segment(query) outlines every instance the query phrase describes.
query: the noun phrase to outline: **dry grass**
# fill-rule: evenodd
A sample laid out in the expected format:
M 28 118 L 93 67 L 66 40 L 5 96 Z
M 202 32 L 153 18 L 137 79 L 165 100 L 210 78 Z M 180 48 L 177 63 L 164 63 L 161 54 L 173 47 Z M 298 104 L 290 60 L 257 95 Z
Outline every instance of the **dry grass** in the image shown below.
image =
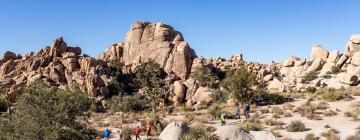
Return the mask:
M 322 114 L 325 116 L 334 116 L 338 114 L 334 111 L 330 109 L 331 110 L 327 110 Z
M 320 139 L 313 134 L 314 133 L 310 133 L 306 135 L 304 139 L 305 140 L 316 140 Z
M 331 128 L 333 129 L 331 129 L 326 132 L 324 132 L 320 135 L 323 137 L 327 140 L 340 140 L 340 138 L 337 134 L 340 132 L 338 130 Z
M 353 103 L 351 106 L 351 110 L 349 112 L 345 112 L 344 115 L 346 117 L 350 117 L 353 119 L 351 120 L 358 121 L 360 120 L 359 116 L 360 118 L 360 100 L 359 102 Z
M 300 121 L 292 121 L 286 128 L 287 131 L 290 132 L 300 132 L 305 131 L 307 130 L 304 124 Z

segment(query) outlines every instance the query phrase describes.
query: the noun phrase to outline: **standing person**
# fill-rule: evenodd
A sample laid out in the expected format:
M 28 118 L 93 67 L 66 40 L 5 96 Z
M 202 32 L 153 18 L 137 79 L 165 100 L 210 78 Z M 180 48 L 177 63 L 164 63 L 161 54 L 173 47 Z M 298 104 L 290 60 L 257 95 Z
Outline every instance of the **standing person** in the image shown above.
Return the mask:
M 226 124 L 225 119 L 225 113 L 223 112 L 222 111 L 220 120 L 221 126 L 224 126 Z
M 103 138 L 105 140 L 109 140 L 111 132 L 107 127 L 104 132 L 103 133 L 102 139 Z
M 250 107 L 249 103 L 246 103 L 244 106 L 244 114 L 246 118 L 246 119 L 250 118 Z
M 235 110 L 235 117 L 236 119 L 240 119 L 240 108 L 237 103 Z
M 151 131 L 153 126 L 152 125 L 150 121 L 149 121 L 146 126 L 147 137 L 150 136 L 151 136 Z
M 141 130 L 140 126 L 138 123 L 136 127 L 134 130 L 135 135 L 136 139 L 137 140 L 138 140 L 139 137 L 139 140 L 141 140 L 140 136 Z

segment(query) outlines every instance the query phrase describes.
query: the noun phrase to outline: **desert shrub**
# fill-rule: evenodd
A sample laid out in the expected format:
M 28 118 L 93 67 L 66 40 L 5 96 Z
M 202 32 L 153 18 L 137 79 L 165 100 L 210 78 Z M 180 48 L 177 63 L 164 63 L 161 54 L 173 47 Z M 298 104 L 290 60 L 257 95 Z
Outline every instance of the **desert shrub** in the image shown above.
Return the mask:
M 317 109 L 321 110 L 325 110 L 329 108 L 328 104 L 329 106 L 329 104 L 325 102 L 321 102 L 317 104 Z
M 316 92 L 316 88 L 314 87 L 308 87 L 303 91 L 306 93 L 315 93 Z
M 250 72 L 244 67 L 246 66 L 241 66 L 241 67 L 235 70 L 228 70 L 226 74 L 226 78 L 221 83 L 223 87 L 229 91 L 230 91 L 230 97 L 234 99 L 237 103 L 244 103 L 250 101 L 254 96 L 254 91 L 252 88 L 256 81 L 256 76 Z
M 272 107 L 272 113 L 278 115 L 283 115 L 283 110 L 279 107 Z
M 345 112 L 344 115 L 347 117 L 352 117 L 354 121 L 358 121 L 360 120 L 359 116 L 360 118 L 360 102 L 355 102 L 357 103 L 353 103 L 351 106 L 351 110 L 349 112 Z
M 284 115 L 282 116 L 287 117 L 292 117 L 293 115 L 289 112 L 284 112 Z
M 358 87 L 350 87 L 346 89 L 345 90 L 344 92 L 348 94 L 350 94 L 354 96 L 360 96 L 360 88 Z
M 322 99 L 328 101 L 336 101 L 340 100 L 344 98 L 344 95 L 340 92 L 342 91 L 338 91 L 333 89 L 327 89 L 329 90 L 325 90 L 321 92 L 320 91 L 321 97 Z
M 266 93 L 262 93 L 264 94 L 259 94 L 254 96 L 253 101 L 258 105 L 266 105 L 281 104 L 285 102 L 291 101 L 293 99 L 289 98 L 288 98 L 280 94 L 272 93 L 273 94 Z
M 220 118 L 221 113 L 221 109 L 219 105 L 215 104 L 214 104 L 209 107 L 208 112 L 212 117 L 214 119 L 216 119 Z
M 122 130 L 122 135 L 123 135 L 121 139 L 122 140 L 131 140 L 131 136 L 133 135 L 133 129 L 129 127 L 124 127 Z
M 16 103 L 15 107 L 16 109 L 13 114 L 9 117 L 2 119 L 0 126 L 1 126 L 0 130 L 6 132 L 0 132 L 0 139 L 36 139 L 40 140 L 49 139 L 94 139 L 96 135 L 96 130 L 88 129 L 85 124 L 80 123 L 76 120 L 81 120 L 87 118 L 90 112 L 89 112 L 92 102 L 80 89 L 68 90 L 55 89 L 48 86 L 41 82 L 37 82 L 24 88 Z
M 194 113 L 190 112 L 189 112 L 185 114 L 185 122 L 189 123 L 188 124 L 195 119 L 195 117 Z
M 298 107 L 293 111 L 296 112 L 300 113 L 303 117 L 307 117 L 308 119 L 315 120 L 319 120 L 323 119 L 315 112 L 318 110 L 318 105 L 313 103 L 307 102 L 309 103 L 306 103 Z
M 263 114 L 265 114 L 271 112 L 268 110 L 270 109 L 264 108 L 259 111 Z
M 329 79 L 333 76 L 330 76 L 332 75 L 326 74 L 322 76 L 322 78 Z
M 337 74 L 341 72 L 342 72 L 341 67 L 339 66 L 332 66 L 330 71 L 326 72 L 326 74 Z
M 261 131 L 263 128 L 260 123 L 251 122 L 249 121 L 245 121 L 247 122 L 240 123 L 239 126 L 241 128 L 245 131 L 249 132 L 250 131 Z
M 146 110 L 150 108 L 148 101 L 142 96 L 138 94 L 134 95 L 124 96 L 113 96 L 110 100 L 109 104 L 107 108 L 113 112 L 138 112 Z
M 311 71 L 307 73 L 302 77 L 305 81 L 309 81 L 307 82 L 315 80 L 315 79 L 319 77 L 317 76 L 318 74 L 318 73 L 314 71 Z
M 340 140 L 340 138 L 337 134 L 339 133 L 337 130 L 332 128 L 333 129 L 331 129 L 326 132 L 324 132 L 320 135 L 324 137 L 328 140 Z
M 212 71 L 211 69 L 205 66 L 201 67 L 200 67 L 195 70 L 193 74 L 192 72 L 192 77 L 197 81 L 199 82 L 200 86 L 207 87 L 216 88 L 218 84 L 217 82 L 219 79 Z
M 284 123 L 283 122 L 272 119 L 266 119 L 264 122 L 265 124 L 271 126 L 280 125 L 284 125 Z
M 207 130 L 203 128 L 205 127 L 197 126 L 196 126 L 191 128 L 190 129 L 190 130 L 182 136 L 181 136 L 180 140 L 219 140 L 219 137 L 215 135 L 210 132 L 206 131 Z
M 300 121 L 292 121 L 286 128 L 287 131 L 290 132 L 300 132 L 305 131 L 307 130 L 304 124 Z
M 310 133 L 306 135 L 304 139 L 305 140 L 316 140 L 320 139 L 313 134 L 314 133 Z
M 338 114 L 334 111 L 330 109 L 331 110 L 328 110 L 323 113 L 325 117 L 326 116 L 334 116 Z
M 280 80 L 281 81 L 282 80 L 284 76 L 281 74 L 280 69 L 276 66 L 275 65 L 272 69 L 274 77 Z

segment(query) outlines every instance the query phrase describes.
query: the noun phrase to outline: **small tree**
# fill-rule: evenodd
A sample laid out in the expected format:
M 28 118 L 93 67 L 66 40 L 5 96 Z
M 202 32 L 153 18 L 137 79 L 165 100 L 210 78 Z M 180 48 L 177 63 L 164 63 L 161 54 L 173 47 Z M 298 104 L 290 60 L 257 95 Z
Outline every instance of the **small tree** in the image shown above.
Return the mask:
M 61 90 L 60 89 L 56 90 L 47 86 L 43 83 L 37 82 L 23 89 L 22 93 L 16 103 L 15 107 L 16 109 L 11 117 L 4 118 L 4 121 L 0 121 L 0 126 L 7 126 L 4 128 L 0 129 L 0 139 L 35 139 L 39 140 L 54 139 L 94 139 L 94 131 L 87 129 L 84 125 L 79 123 L 77 120 L 83 118 L 88 117 L 88 111 L 91 105 L 91 100 L 80 90 L 75 91 Z
M 198 81 L 201 86 L 205 87 L 205 86 L 213 88 L 216 88 L 217 84 L 216 82 L 219 78 L 213 73 L 211 69 L 205 66 L 197 68 L 193 74 L 192 75 L 193 78 L 197 81 Z
M 318 73 L 314 71 L 309 71 L 311 72 L 306 73 L 303 77 L 304 80 L 310 82 L 308 81 L 316 80 L 314 79 L 318 78 Z
M 254 95 L 254 91 L 252 88 L 252 87 L 256 81 L 256 77 L 243 66 L 242 65 L 239 69 L 233 70 L 227 72 L 225 80 L 222 83 L 223 86 L 230 91 L 230 97 L 232 97 L 236 102 L 240 103 L 244 103 L 250 101 Z
M 136 68 L 136 80 L 139 84 L 139 85 L 145 89 L 145 95 L 148 100 L 151 104 L 153 112 L 155 112 L 156 108 L 163 99 L 164 99 L 165 95 L 165 91 L 163 87 L 164 81 L 165 73 L 158 63 L 152 60 L 147 61 L 149 62 L 144 63 Z

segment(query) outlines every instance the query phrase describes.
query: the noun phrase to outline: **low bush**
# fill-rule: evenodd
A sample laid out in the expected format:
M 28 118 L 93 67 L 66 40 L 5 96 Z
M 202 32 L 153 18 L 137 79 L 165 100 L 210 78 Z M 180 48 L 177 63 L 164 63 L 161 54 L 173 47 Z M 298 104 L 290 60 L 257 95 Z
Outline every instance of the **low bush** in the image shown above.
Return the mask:
M 326 132 L 324 132 L 320 135 L 324 137 L 328 140 L 340 140 L 340 138 L 337 134 L 339 133 L 337 130 L 332 128 L 333 129 L 331 129 Z
M 138 95 L 128 96 L 113 96 L 111 99 L 107 108 L 111 110 L 113 112 L 138 112 L 146 110 L 150 108 L 150 107 L 145 98 L 137 94 Z
M 332 66 L 330 71 L 326 72 L 326 74 L 337 74 L 341 72 L 342 72 L 341 67 L 339 66 Z
M 305 131 L 307 130 L 304 124 L 300 121 L 292 121 L 286 128 L 287 131 L 290 132 L 300 132 Z
M 330 74 L 326 74 L 322 76 L 322 78 L 329 79 L 332 77 Z
M 316 88 L 314 87 L 308 87 L 303 91 L 306 93 L 315 93 L 316 92 Z
M 283 110 L 279 107 L 272 107 L 271 113 L 272 112 L 274 114 L 279 115 L 283 115 Z
M 359 116 L 360 118 L 360 100 L 359 102 L 353 103 L 351 106 L 351 110 L 349 112 L 345 112 L 344 114 L 346 117 L 350 117 L 353 118 L 354 121 L 358 121 L 360 120 Z
M 342 91 L 338 91 L 333 89 L 327 89 L 329 90 L 325 90 L 319 93 L 320 95 L 321 93 L 321 97 L 323 100 L 330 101 L 337 101 L 343 99 L 344 97 L 343 93 L 340 92 Z
M 205 127 L 200 126 L 197 126 L 190 128 L 190 130 L 181 137 L 180 140 L 219 140 L 219 137 L 213 134 L 205 129 L 203 128 Z
M 256 123 L 248 121 L 244 122 L 240 124 L 239 123 L 239 127 L 248 132 L 251 131 L 261 131 L 263 128 L 260 123 Z
M 334 116 L 338 114 L 334 111 L 330 109 L 331 110 L 328 110 L 323 113 L 325 117 L 326 116 Z
M 305 140 L 316 140 L 320 139 L 313 134 L 314 133 L 310 133 L 306 135 L 304 139 Z
M 311 71 L 307 73 L 302 77 L 305 81 L 309 81 L 307 82 L 315 80 L 315 79 L 319 77 L 317 76 L 318 74 L 318 73 L 314 71 Z
M 221 109 L 219 105 L 215 104 L 214 104 L 209 107 L 208 112 L 212 117 L 214 119 L 216 119 L 220 118 L 221 112 L 222 109 Z

